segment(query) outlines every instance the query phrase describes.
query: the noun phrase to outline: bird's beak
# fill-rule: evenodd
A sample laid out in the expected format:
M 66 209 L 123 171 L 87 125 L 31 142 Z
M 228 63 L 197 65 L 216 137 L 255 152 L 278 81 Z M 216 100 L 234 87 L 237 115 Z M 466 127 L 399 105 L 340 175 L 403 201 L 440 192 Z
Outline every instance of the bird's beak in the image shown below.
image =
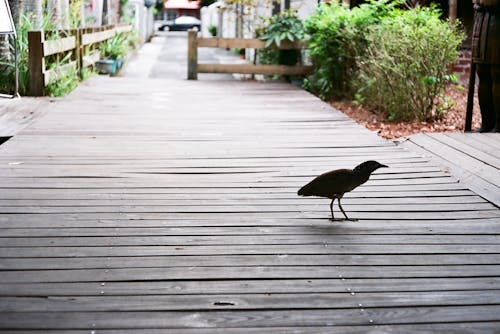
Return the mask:
M 380 164 L 379 168 L 388 168 L 389 166 L 381 164 Z

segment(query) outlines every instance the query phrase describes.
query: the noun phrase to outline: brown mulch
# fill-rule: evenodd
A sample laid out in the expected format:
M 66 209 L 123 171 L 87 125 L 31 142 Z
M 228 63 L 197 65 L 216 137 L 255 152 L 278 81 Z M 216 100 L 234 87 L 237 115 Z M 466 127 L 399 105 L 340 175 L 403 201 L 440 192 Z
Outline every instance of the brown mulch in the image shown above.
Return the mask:
M 332 101 L 331 105 L 364 126 L 370 130 L 377 132 L 377 134 L 387 139 L 396 139 L 402 137 L 406 137 L 416 133 L 443 132 L 463 132 L 464 128 L 467 99 L 467 90 L 461 87 L 451 86 L 446 90 L 446 95 L 455 101 L 455 105 L 448 111 L 442 120 L 431 122 L 422 122 L 418 121 L 410 122 L 401 122 L 397 123 L 386 120 L 384 115 L 374 113 L 364 108 L 349 101 Z M 474 102 L 474 108 L 472 126 L 473 130 L 479 128 L 481 123 L 477 95 Z

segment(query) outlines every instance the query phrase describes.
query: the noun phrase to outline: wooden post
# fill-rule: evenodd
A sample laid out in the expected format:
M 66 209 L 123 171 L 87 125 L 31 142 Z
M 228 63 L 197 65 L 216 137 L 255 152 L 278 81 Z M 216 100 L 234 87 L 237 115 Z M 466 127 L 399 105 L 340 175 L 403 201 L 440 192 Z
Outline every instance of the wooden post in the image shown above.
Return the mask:
M 188 80 L 197 80 L 197 64 L 198 60 L 197 43 L 197 31 L 193 30 L 189 30 L 188 33 L 188 71 L 187 76 Z
M 449 0 L 449 21 L 454 24 L 457 18 L 457 0 Z
M 471 59 L 470 73 L 468 87 L 468 95 L 467 100 L 466 113 L 464 129 L 465 132 L 470 132 L 472 129 L 472 121 L 474 101 L 475 87 L 476 68 L 476 64 L 473 59 L 472 61 Z
M 29 65 L 30 91 L 31 96 L 44 96 L 45 80 L 44 74 L 45 70 L 45 63 L 43 46 L 44 40 L 44 35 L 43 31 L 28 31 Z
M 75 37 L 75 48 L 72 57 L 75 62 L 76 60 L 76 68 L 77 72 L 81 79 L 81 76 L 83 57 L 81 45 L 81 29 L 73 29 L 70 31 L 71 35 Z

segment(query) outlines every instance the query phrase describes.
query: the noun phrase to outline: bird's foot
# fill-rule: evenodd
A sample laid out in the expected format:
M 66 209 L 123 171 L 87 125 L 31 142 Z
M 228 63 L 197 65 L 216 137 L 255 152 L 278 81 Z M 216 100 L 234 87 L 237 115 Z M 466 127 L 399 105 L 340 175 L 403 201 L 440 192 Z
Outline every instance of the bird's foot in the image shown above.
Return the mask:
M 350 218 L 330 218 L 329 220 L 332 222 L 340 222 L 347 221 L 354 222 L 358 221 L 358 219 Z

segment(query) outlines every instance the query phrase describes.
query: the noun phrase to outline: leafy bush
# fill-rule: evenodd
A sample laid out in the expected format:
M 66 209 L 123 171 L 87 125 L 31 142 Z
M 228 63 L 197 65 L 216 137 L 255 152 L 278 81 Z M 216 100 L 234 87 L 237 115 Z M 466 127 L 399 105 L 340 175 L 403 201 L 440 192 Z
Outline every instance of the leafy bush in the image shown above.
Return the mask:
M 217 26 L 212 24 L 209 24 L 207 28 L 209 33 L 210 33 L 211 36 L 216 37 L 217 35 Z
M 367 32 L 366 38 L 369 42 L 367 46 L 366 54 L 359 62 L 360 74 L 356 82 L 359 97 L 366 106 L 386 112 L 390 120 L 411 120 L 415 119 L 427 121 L 442 118 L 446 101 L 441 97 L 446 84 L 453 77 L 447 74 L 449 67 L 458 57 L 457 49 L 463 39 L 463 34 L 457 26 L 440 20 L 440 11 L 435 8 L 421 8 L 410 10 L 395 10 L 393 15 L 387 17 L 378 24 L 370 27 Z
M 296 12 L 291 10 L 287 10 L 275 15 L 268 19 L 264 28 L 260 30 L 259 37 L 262 40 L 266 41 L 265 47 L 270 47 L 273 43 L 280 47 L 282 41 L 285 40 L 293 41 L 302 39 L 304 35 L 304 27 L 302 21 L 298 17 Z
M 304 37 L 304 28 L 303 23 L 298 17 L 296 12 L 291 10 L 286 10 L 266 20 L 263 27 L 257 30 L 260 39 L 265 41 L 265 49 L 259 49 L 258 54 L 260 64 L 267 64 L 296 65 L 300 60 L 300 50 L 282 50 L 268 48 L 272 45 L 280 46 L 282 41 L 286 40 L 291 41 L 302 40 Z
M 354 99 L 368 107 L 386 112 L 390 120 L 429 120 L 441 117 L 446 107 L 446 100 L 441 96 L 447 81 L 454 78 L 446 73 L 458 54 L 457 49 L 463 38 L 463 34 L 458 27 L 440 19 L 441 12 L 434 7 L 427 8 L 419 7 L 407 10 L 398 9 L 399 2 L 390 3 L 386 0 L 373 1 L 351 9 L 345 5 L 336 3 L 321 6 L 316 14 L 306 22 L 306 31 L 310 37 L 310 53 L 316 70 L 308 79 L 306 87 L 326 100 L 333 97 Z
M 20 15 L 20 23 L 17 29 L 17 36 L 16 40 L 17 44 L 19 76 L 19 93 L 22 95 L 27 95 L 29 91 L 29 62 L 28 58 L 29 54 L 28 43 L 28 31 L 37 29 L 46 30 L 50 30 L 54 28 L 54 23 L 48 18 L 43 19 L 39 27 L 34 26 L 32 17 L 25 15 Z M 15 75 L 14 48 L 13 39 L 9 38 L 9 46 L 10 52 L 4 55 L 0 55 L 0 92 L 14 92 L 15 82 Z M 58 37 L 50 34 L 46 36 L 47 41 Z
M 352 93 L 351 79 L 357 76 L 358 68 L 357 59 L 363 56 L 367 45 L 365 35 L 369 27 L 380 22 L 382 18 L 390 13 L 399 2 L 389 3 L 389 0 L 373 1 L 353 8 L 343 3 L 335 2 L 320 5 L 315 15 L 311 16 L 305 23 L 305 30 L 310 39 L 309 46 L 311 58 L 315 67 L 315 71 L 306 83 L 306 88 L 314 92 L 324 99 L 335 97 L 340 98 L 348 96 Z
M 128 40 L 127 34 L 123 33 L 119 33 L 100 44 L 99 48 L 101 52 L 102 57 L 116 59 L 125 57 L 129 50 Z

